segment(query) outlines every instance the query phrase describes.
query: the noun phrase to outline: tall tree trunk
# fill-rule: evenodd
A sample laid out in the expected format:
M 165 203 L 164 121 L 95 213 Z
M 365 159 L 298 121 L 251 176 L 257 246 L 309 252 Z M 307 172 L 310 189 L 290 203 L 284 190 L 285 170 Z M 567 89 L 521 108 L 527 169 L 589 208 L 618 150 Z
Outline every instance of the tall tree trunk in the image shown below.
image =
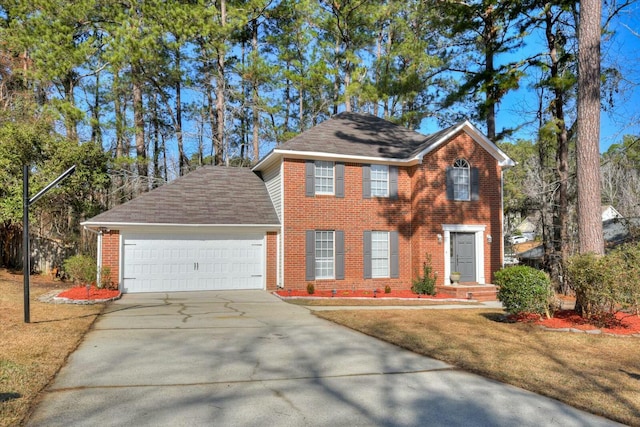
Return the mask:
M 179 157 L 179 173 L 181 177 L 188 172 L 189 166 L 189 159 L 185 156 L 184 148 L 182 126 L 181 90 L 181 55 L 178 47 L 175 53 L 176 56 L 175 61 L 175 66 L 178 77 L 175 83 L 175 103 L 176 125 L 176 135 Z
M 225 122 L 224 118 L 225 114 L 225 86 L 226 82 L 225 69 L 225 56 L 226 54 L 223 43 L 217 49 L 217 76 L 216 99 L 217 121 L 217 131 L 214 143 L 215 149 L 214 163 L 217 165 L 222 165 L 224 160 L 224 142 Z M 226 0 L 220 0 L 220 18 L 221 26 L 225 28 L 226 22 Z M 227 157 L 228 160 L 228 152 Z
M 158 115 L 158 108 L 157 95 L 153 94 L 153 101 L 151 107 L 151 123 L 153 131 L 152 133 L 153 147 L 152 159 L 153 177 L 152 188 L 158 187 L 159 180 L 161 176 L 161 170 L 159 162 L 160 154 L 160 125 Z
M 339 58 L 340 52 L 340 44 L 337 40 L 334 50 L 334 62 L 335 74 L 334 83 L 333 106 L 333 115 L 336 115 L 338 112 L 338 107 L 340 95 L 339 96 L 340 88 L 340 75 L 339 77 L 340 62 Z
M 604 244 L 600 209 L 601 201 L 600 163 L 599 148 L 600 124 L 600 48 L 601 26 L 601 0 L 581 0 L 580 5 L 579 25 L 578 90 L 577 140 L 576 152 L 577 158 L 578 223 L 579 249 L 581 253 L 593 252 L 597 254 L 604 254 Z
M 352 111 L 352 102 L 351 97 L 349 93 L 349 88 L 351 81 L 351 62 L 347 60 L 345 66 L 344 90 L 345 107 L 345 111 L 350 112 Z
M 203 43 L 201 49 L 203 58 L 207 58 L 204 62 L 204 85 L 207 102 L 207 116 L 211 132 L 213 136 L 211 140 L 211 164 L 215 164 L 216 150 L 216 142 L 217 140 L 215 134 L 217 127 L 215 105 L 216 103 L 213 96 L 214 90 L 211 82 L 213 78 L 212 71 L 213 65 L 208 58 L 208 55 Z
M 484 110 L 486 122 L 487 132 L 487 136 L 490 140 L 495 141 L 496 135 L 496 103 L 499 97 L 497 85 L 495 81 L 495 76 L 496 72 L 494 62 L 494 57 L 498 49 L 497 45 L 497 30 L 494 23 L 493 8 L 489 7 L 485 12 L 483 16 L 484 23 L 483 32 L 483 36 L 485 43 L 484 49 L 485 53 L 485 72 L 487 88 Z
M 299 113 L 299 132 L 301 133 L 305 130 L 304 117 L 304 88 L 302 83 L 298 92 L 298 101 L 299 107 L 298 105 L 299 110 L 298 115 Z
M 495 142 L 496 134 L 496 105 L 498 88 L 496 86 L 495 82 L 491 81 L 487 91 L 487 98 L 485 102 L 486 125 L 487 129 L 487 136 L 490 140 Z M 488 48 L 485 53 L 486 74 L 489 76 L 495 76 L 494 57 L 494 53 Z M 492 79 L 494 77 L 488 77 Z
M 141 69 L 137 66 L 132 66 L 132 86 L 134 125 L 136 156 L 136 160 L 139 177 L 147 177 L 148 173 L 147 166 L 147 161 L 145 139 L 143 100 L 141 77 Z M 143 192 L 148 190 L 148 185 L 143 184 L 144 188 L 138 189 Z
M 259 151 L 259 131 L 260 123 L 259 118 L 260 118 L 258 102 L 259 102 L 258 83 L 256 80 L 257 76 L 257 72 L 252 85 L 252 127 L 253 163 L 256 164 L 259 160 L 260 156 Z M 252 22 L 252 37 L 251 41 L 252 47 L 252 53 L 254 60 L 256 63 L 259 55 L 258 48 L 258 23 L 257 19 Z M 255 63 L 252 66 L 257 67 Z
M 120 159 L 129 155 L 129 144 L 126 138 L 126 129 L 127 125 L 126 120 L 126 106 L 127 102 L 124 91 L 122 90 L 118 71 L 116 71 L 113 78 L 112 89 L 114 94 L 115 130 L 116 137 L 115 158 Z M 124 179 L 122 175 L 118 175 L 114 181 L 114 187 L 117 189 L 113 203 L 119 204 L 128 199 L 128 195 L 124 192 Z M 123 164 L 121 167 L 124 168 L 128 167 Z
M 564 270 L 569 256 L 568 221 L 568 182 L 569 178 L 568 157 L 569 143 L 564 111 L 565 95 L 564 88 L 558 86 L 558 83 L 553 83 L 553 90 L 554 96 L 552 110 L 558 130 L 555 135 L 557 144 L 556 151 L 556 168 L 555 172 L 557 184 L 557 188 L 554 199 L 553 232 L 553 244 L 554 252 L 549 265 L 552 277 L 557 280 L 562 290 L 566 292 L 564 280 Z M 550 73 L 552 82 L 557 82 L 560 78 L 559 61 L 557 47 L 558 40 L 554 31 L 554 20 L 550 6 L 546 12 L 546 35 L 551 62 Z
M 289 129 L 289 121 L 291 113 L 291 106 L 292 102 L 291 97 L 291 81 L 288 77 L 286 78 L 284 96 L 285 107 L 283 123 L 283 133 L 288 135 Z M 288 74 L 291 70 L 291 66 L 290 61 L 287 61 L 285 66 Z M 281 135 L 276 137 L 276 144 L 278 145 L 281 140 Z
M 91 140 L 95 143 L 101 146 L 103 141 L 102 134 L 100 119 L 100 108 L 102 101 L 100 94 L 100 73 L 96 73 L 95 78 L 94 104 L 90 107 L 92 115 L 91 134 Z
M 74 95 L 75 79 L 72 72 L 65 74 L 63 80 L 64 94 L 65 100 L 71 107 L 71 109 L 75 108 L 75 99 Z M 77 120 L 74 118 L 69 116 L 69 112 L 65 116 L 65 120 L 66 134 L 67 138 L 72 141 L 78 142 L 77 125 Z

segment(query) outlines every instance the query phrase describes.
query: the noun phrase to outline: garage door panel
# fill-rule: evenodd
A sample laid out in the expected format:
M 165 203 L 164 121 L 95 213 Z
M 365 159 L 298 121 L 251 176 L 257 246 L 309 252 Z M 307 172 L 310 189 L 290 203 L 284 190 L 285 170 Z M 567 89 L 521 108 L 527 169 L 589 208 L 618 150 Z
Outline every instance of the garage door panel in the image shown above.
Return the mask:
M 123 288 L 125 292 L 144 292 L 243 289 L 264 289 L 264 255 L 263 244 L 264 238 L 261 234 L 247 237 L 213 235 L 205 236 L 123 234 L 124 242 L 124 251 Z

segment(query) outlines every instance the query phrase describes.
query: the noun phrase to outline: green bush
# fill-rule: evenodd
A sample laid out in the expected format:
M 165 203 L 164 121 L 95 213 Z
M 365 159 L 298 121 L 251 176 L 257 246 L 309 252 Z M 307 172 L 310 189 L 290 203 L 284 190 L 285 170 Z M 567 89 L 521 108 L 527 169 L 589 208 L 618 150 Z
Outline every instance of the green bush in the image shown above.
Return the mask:
M 615 309 L 617 299 L 615 285 L 612 280 L 612 272 L 616 270 L 616 266 L 609 266 L 604 257 L 591 253 L 573 255 L 569 260 L 567 269 L 569 285 L 576 295 L 576 309 L 582 317 L 592 320 L 602 318 L 606 312 L 610 312 Z
M 412 291 L 417 294 L 436 295 L 436 288 L 437 274 L 433 271 L 431 254 L 427 254 L 425 262 L 423 264 L 423 270 L 422 275 L 413 281 Z
M 384 291 L 387 294 L 391 293 L 391 287 L 388 285 L 386 285 Z
M 506 311 L 511 314 L 529 313 L 544 314 L 548 317 L 551 317 L 550 308 L 553 302 L 554 295 L 550 279 L 547 274 L 542 271 L 526 266 L 514 266 L 506 268 L 495 273 L 495 283 L 499 288 L 497 297 L 502 303 Z
M 621 246 L 604 256 L 598 256 L 592 253 L 575 255 L 569 260 L 568 267 L 569 284 L 576 294 L 576 309 L 582 317 L 590 320 L 603 321 L 612 320 L 617 310 L 622 309 L 633 309 L 636 313 L 640 312 L 640 284 L 638 280 L 640 273 L 640 244 L 629 244 Z
M 619 268 L 612 280 L 618 280 L 620 300 L 618 302 L 623 309 L 632 309 L 636 315 L 640 315 L 640 244 L 629 244 L 620 247 L 610 254 L 619 260 L 615 263 L 612 262 L 608 265 L 617 265 Z
M 91 257 L 84 255 L 75 255 L 65 260 L 64 265 L 65 273 L 69 275 L 75 283 L 82 284 L 90 284 L 96 281 L 97 271 L 96 260 Z
M 101 267 L 100 273 L 100 283 L 98 283 L 98 287 L 112 290 L 117 289 L 117 287 L 112 278 L 111 271 L 110 267 Z

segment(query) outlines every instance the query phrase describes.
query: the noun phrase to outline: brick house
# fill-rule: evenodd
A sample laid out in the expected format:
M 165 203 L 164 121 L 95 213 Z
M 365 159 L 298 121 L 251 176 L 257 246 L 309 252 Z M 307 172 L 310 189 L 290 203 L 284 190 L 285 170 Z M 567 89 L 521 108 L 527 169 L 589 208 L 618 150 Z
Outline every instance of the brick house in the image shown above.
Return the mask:
M 277 147 L 250 169 L 204 167 L 83 223 L 100 235 L 99 265 L 110 267 L 111 275 L 125 292 L 212 289 L 303 289 L 312 282 L 317 289 L 390 288 L 409 289 L 429 254 L 442 292 L 465 298 L 471 289 L 479 295 L 502 264 L 502 169 L 515 165 L 511 159 L 467 121 L 426 136 L 368 114 L 341 113 Z M 450 277 L 452 271 L 459 271 L 464 288 L 451 285 Z

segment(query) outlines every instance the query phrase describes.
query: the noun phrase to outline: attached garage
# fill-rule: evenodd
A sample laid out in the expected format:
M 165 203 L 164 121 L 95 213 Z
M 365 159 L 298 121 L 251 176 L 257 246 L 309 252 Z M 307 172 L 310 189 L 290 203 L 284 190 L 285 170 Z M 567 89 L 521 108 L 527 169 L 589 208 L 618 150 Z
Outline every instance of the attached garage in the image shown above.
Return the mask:
M 157 292 L 243 289 L 265 289 L 265 242 L 264 235 L 238 235 L 224 234 L 192 235 L 125 233 L 123 237 L 123 269 L 122 288 L 123 292 Z
M 122 292 L 156 292 L 257 289 L 275 289 L 277 282 L 277 241 L 281 228 L 279 220 L 264 183 L 260 177 L 248 168 L 203 167 L 82 223 L 86 228 L 98 234 L 98 269 L 107 268 Z

